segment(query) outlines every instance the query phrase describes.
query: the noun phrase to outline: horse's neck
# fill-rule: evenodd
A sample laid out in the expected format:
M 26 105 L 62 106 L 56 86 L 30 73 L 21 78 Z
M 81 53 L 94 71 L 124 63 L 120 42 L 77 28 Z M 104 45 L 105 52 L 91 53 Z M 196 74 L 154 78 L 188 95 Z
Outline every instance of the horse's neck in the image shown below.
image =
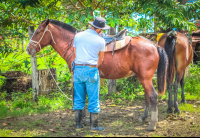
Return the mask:
M 75 36 L 75 33 L 73 33 L 64 29 L 60 27 L 57 27 L 57 26 L 52 29 L 51 29 L 53 37 L 53 38 L 55 41 L 55 43 L 52 42 L 51 44 L 55 51 L 57 51 L 62 58 L 67 62 L 67 61 L 66 61 L 69 56 L 74 52 L 73 47 L 73 42 L 74 42 L 73 40 Z M 73 60 L 68 60 L 68 67 L 69 66 Z M 73 56 L 70 58 L 74 58 L 74 56 Z

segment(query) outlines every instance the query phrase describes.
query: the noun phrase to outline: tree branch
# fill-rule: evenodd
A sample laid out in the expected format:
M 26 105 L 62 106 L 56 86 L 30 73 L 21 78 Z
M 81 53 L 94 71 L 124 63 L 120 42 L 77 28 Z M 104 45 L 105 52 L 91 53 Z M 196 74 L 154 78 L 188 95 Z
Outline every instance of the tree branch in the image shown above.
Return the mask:
M 73 0 L 69 0 L 72 5 L 78 10 L 80 9 L 71 1 Z
M 10 15 L 14 17 L 14 19 L 18 20 L 22 20 L 22 21 L 35 26 L 35 25 L 39 25 L 37 24 L 31 23 L 31 22 L 25 19 L 20 18 L 22 19 L 17 19 L 20 17 L 17 17 L 12 14 Z
M 92 11 L 95 11 L 103 0 L 101 0 L 96 6 L 94 10 Z M 106 1 L 107 1 L 108 0 L 106 0 Z
M 105 10 L 106 2 L 109 0 L 106 0 L 104 3 L 104 5 L 101 9 L 101 11 Z M 101 16 L 104 17 L 105 17 L 106 13 L 102 14 L 101 12 Z
M 82 0 L 78 0 L 78 1 L 86 10 L 87 7 L 80 1 Z

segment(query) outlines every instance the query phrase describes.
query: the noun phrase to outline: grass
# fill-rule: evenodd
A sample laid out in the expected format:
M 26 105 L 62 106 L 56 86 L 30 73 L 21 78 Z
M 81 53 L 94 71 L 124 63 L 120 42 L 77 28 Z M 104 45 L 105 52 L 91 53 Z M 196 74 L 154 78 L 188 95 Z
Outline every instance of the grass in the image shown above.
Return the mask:
M 200 106 L 195 105 L 191 104 L 180 104 L 179 107 L 181 111 L 186 111 L 184 112 L 188 111 L 192 113 L 199 113 L 200 111 Z
M 123 122 L 122 124 L 122 121 L 118 121 L 118 120 L 114 122 L 110 125 L 113 126 L 122 126 Z
M 57 110 L 66 109 L 70 109 L 72 104 L 71 105 L 71 101 L 67 100 L 62 94 L 58 93 L 53 93 L 50 95 L 51 97 L 44 96 L 40 96 L 38 97 L 38 101 L 37 103 L 33 102 L 32 97 L 32 93 L 33 92 L 29 91 L 26 93 L 15 93 L 15 95 L 12 95 L 12 100 L 6 100 L 6 97 L 8 97 L 4 91 L 4 93 L 0 93 L 0 119 L 4 118 L 8 116 L 15 117 L 19 117 L 21 116 L 34 114 L 51 112 Z
M 40 135 L 44 133 L 44 132 L 39 131 L 41 130 L 32 130 L 34 131 L 26 130 L 27 131 L 21 130 L 18 131 L 14 130 L 9 130 L 5 129 L 1 130 L 0 128 L 0 137 L 34 137 L 39 134 L 40 134 Z

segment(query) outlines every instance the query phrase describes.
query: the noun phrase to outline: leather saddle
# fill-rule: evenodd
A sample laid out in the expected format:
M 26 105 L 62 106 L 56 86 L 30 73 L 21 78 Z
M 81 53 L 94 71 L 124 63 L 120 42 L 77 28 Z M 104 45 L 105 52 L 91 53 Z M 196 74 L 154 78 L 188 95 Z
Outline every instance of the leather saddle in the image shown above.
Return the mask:
M 128 36 L 125 36 L 126 29 L 124 29 L 118 33 L 119 34 L 113 37 L 104 37 L 106 42 L 105 52 L 106 51 L 112 51 L 112 55 L 114 55 L 114 51 L 128 45 L 131 40 L 132 37 Z
M 106 35 L 101 37 L 105 38 L 104 39 L 106 43 L 106 45 L 111 42 L 114 41 L 115 38 L 117 42 L 118 41 L 125 39 L 125 32 L 128 30 L 124 29 L 123 30 L 118 33 L 118 34 L 113 37 Z

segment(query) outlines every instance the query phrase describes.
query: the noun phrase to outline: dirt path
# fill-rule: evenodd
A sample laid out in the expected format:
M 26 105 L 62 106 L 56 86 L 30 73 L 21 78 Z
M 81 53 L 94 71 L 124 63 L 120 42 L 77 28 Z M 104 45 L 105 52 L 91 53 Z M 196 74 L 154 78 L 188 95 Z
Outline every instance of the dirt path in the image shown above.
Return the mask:
M 102 110 L 99 117 L 100 126 L 104 126 L 106 131 L 100 132 L 90 132 L 89 127 L 90 125 L 87 121 L 85 124 L 86 126 L 82 129 L 78 131 L 75 131 L 74 112 L 71 110 L 63 110 L 46 114 L 33 115 L 17 118 L 8 118 L 0 120 L 0 130 L 12 130 L 12 136 L 25 136 L 29 133 L 31 133 L 31 136 L 66 136 L 74 136 L 72 137 L 81 136 L 115 136 L 119 137 L 124 136 L 155 136 L 165 136 L 169 137 L 180 136 L 195 137 L 200 136 L 200 113 L 196 112 L 195 113 L 186 111 L 181 112 L 180 116 L 173 115 L 169 115 L 166 113 L 167 105 L 165 101 L 159 101 L 159 118 L 156 131 L 147 131 L 147 127 L 150 121 L 150 114 L 145 123 L 139 123 L 138 120 L 139 116 L 142 114 L 143 108 L 143 101 L 136 100 L 131 106 L 116 105 L 118 106 L 107 106 L 109 107 L 102 106 L 101 108 Z M 189 103 L 198 106 L 194 108 L 200 108 L 200 101 L 193 101 Z M 90 115 L 87 113 L 87 117 Z

